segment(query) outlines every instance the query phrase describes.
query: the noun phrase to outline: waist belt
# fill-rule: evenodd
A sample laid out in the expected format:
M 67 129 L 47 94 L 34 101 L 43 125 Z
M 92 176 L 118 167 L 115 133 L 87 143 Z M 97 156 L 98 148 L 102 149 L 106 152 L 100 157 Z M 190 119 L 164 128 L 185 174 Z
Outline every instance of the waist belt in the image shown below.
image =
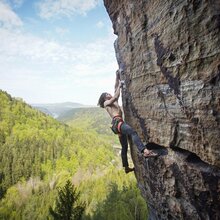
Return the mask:
M 114 116 L 112 120 L 112 124 L 111 128 L 114 133 L 116 134 L 120 134 L 121 132 L 121 127 L 124 122 L 121 116 Z

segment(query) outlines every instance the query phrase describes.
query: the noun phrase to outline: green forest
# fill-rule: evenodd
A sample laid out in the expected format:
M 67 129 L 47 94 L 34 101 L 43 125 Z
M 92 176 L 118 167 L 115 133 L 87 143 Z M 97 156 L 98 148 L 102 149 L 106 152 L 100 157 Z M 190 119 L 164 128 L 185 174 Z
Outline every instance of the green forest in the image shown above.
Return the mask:
M 57 120 L 33 108 L 21 100 L 14 99 L 4 91 L 0 90 L 0 219 L 13 219 L 17 220 L 42 219 L 55 219 L 49 210 L 56 210 L 56 204 L 60 191 L 70 182 L 75 188 L 79 195 L 78 200 L 79 204 L 84 204 L 84 211 L 80 219 L 86 220 L 111 219 L 120 220 L 147 219 L 147 206 L 140 193 L 133 173 L 125 174 L 122 168 L 120 157 L 113 146 L 119 144 L 117 138 L 110 131 L 110 119 L 102 109 L 93 108 L 89 109 L 79 109 L 62 116 Z

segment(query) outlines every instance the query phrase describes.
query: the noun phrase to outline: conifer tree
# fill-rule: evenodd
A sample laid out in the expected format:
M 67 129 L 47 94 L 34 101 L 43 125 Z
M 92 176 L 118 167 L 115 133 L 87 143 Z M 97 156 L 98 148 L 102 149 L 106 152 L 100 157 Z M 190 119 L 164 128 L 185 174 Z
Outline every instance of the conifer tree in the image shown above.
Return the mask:
M 49 210 L 51 212 L 50 213 L 54 218 L 56 220 L 80 220 L 85 209 L 85 205 L 81 203 L 78 202 L 79 196 L 80 194 L 76 192 L 76 188 L 72 185 L 70 181 L 68 180 L 63 188 L 59 188 L 58 191 L 58 197 L 56 201 L 56 206 L 54 210 L 53 210 L 51 206 Z

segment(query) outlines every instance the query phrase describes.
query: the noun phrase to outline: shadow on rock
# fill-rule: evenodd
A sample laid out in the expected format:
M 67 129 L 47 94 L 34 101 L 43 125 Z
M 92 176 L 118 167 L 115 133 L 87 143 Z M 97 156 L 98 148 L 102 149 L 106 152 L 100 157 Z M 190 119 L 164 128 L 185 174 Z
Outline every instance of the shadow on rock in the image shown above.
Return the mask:
M 162 146 L 152 142 L 151 142 L 147 144 L 146 145 L 147 149 L 151 150 L 156 153 L 159 155 L 157 156 L 163 156 L 168 155 L 168 151 L 166 147 Z

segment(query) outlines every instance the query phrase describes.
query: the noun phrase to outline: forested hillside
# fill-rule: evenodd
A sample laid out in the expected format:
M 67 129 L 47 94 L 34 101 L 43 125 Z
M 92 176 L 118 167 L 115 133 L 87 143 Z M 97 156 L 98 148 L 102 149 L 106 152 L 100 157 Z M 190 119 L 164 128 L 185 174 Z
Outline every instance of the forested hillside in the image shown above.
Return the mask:
M 63 186 L 68 179 L 74 184 L 81 193 L 80 200 L 86 204 L 86 211 L 82 219 L 110 219 L 113 209 L 118 219 L 133 219 L 138 215 L 144 219 L 146 215 L 146 206 L 137 189 L 133 174 L 125 175 L 121 169 L 120 158 L 116 157 L 112 145 L 112 140 L 104 135 L 99 135 L 96 130 L 97 128 L 87 130 L 79 125 L 70 127 L 57 121 L 51 117 L 44 114 L 21 101 L 13 98 L 8 94 L 0 90 L 0 219 L 52 219 L 49 213 L 49 206 L 53 207 L 57 196 L 57 187 Z
M 38 104 L 31 104 L 31 106 L 47 114 L 51 115 L 55 118 L 59 117 L 60 115 L 64 114 L 72 109 L 77 108 L 82 108 L 89 107 L 84 105 L 83 104 L 71 102 L 64 102 L 62 103 Z
M 84 128 L 88 130 L 94 130 L 98 133 L 101 134 L 105 134 L 114 138 L 115 136 L 112 132 L 110 128 L 111 123 L 111 119 L 109 115 L 106 112 L 106 111 L 101 108 L 97 107 L 92 107 L 88 108 L 76 108 L 69 111 L 61 115 L 57 119 L 73 127 L 79 127 Z

